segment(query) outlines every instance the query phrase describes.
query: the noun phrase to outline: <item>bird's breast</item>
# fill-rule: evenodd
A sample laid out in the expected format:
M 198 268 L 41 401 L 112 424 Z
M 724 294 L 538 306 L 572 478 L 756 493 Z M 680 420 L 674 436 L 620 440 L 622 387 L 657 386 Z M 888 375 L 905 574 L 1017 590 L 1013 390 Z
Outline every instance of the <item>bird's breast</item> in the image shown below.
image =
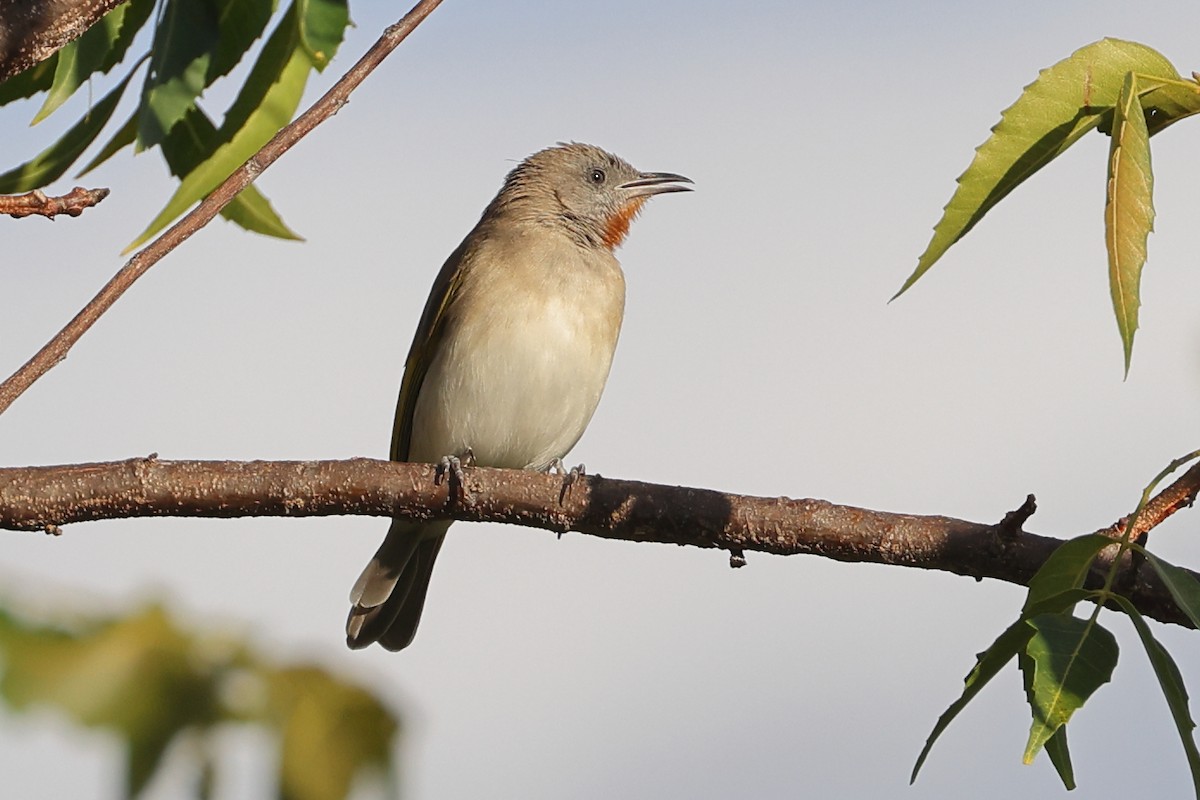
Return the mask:
M 448 313 L 445 333 L 423 381 L 414 410 L 410 459 L 430 461 L 470 448 L 479 464 L 487 466 L 540 469 L 568 452 L 582 434 L 597 405 L 607 379 L 619 333 L 624 308 L 624 280 L 617 262 L 609 255 L 555 242 L 553 247 L 516 247 L 520 257 L 504 250 L 491 254 L 495 260 L 474 264 Z

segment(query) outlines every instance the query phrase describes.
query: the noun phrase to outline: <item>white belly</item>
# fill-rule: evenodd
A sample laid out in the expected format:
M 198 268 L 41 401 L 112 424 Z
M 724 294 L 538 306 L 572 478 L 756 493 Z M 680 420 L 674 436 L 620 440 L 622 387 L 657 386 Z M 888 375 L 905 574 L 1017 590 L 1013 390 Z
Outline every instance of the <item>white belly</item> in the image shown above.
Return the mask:
M 478 463 L 485 466 L 543 469 L 555 458 L 563 458 L 579 439 L 595 411 L 609 372 L 623 310 L 623 281 L 614 260 L 617 286 L 590 276 L 555 283 L 550 290 L 543 282 L 534 292 L 513 294 L 472 307 L 471 324 L 456 324 L 429 366 L 415 405 L 409 459 L 416 461 L 435 461 L 445 455 L 462 453 L 469 447 Z

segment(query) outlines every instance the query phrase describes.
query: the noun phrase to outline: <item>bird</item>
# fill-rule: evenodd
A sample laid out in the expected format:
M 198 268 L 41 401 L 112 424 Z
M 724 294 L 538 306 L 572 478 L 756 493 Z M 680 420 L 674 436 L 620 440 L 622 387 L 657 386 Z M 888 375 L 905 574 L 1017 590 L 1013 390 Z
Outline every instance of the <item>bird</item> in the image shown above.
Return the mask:
M 445 261 L 434 282 L 407 355 L 394 422 L 390 460 L 435 463 L 466 457 L 479 466 L 547 471 L 573 449 L 592 417 L 607 381 L 625 310 L 625 278 L 615 254 L 646 201 L 656 194 L 690 191 L 692 180 L 671 172 L 641 172 L 619 157 L 591 144 L 561 143 L 533 153 L 511 170 L 473 228 Z M 416 634 L 434 563 L 451 522 L 414 520 L 396 517 L 383 542 L 354 585 L 346 628 L 347 646 L 357 650 L 376 642 L 394 652 L 409 646 Z

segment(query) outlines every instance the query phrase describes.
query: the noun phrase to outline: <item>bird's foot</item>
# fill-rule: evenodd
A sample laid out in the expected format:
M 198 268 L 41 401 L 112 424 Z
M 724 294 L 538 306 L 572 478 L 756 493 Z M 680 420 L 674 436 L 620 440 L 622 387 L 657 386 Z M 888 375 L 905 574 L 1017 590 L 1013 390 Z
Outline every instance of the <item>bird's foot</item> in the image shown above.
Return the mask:
M 555 458 L 548 466 L 546 472 L 561 475 L 563 479 L 558 502 L 562 505 L 571 488 L 579 479 L 587 474 L 585 465 L 581 463 L 567 470 L 561 458 Z
M 467 502 L 471 500 L 466 488 L 466 482 L 463 468 L 474 466 L 475 460 L 472 450 L 468 448 L 459 455 L 447 455 L 442 457 L 435 469 L 434 481 L 435 485 L 441 485 L 443 480 L 449 480 L 450 495 L 460 501 Z

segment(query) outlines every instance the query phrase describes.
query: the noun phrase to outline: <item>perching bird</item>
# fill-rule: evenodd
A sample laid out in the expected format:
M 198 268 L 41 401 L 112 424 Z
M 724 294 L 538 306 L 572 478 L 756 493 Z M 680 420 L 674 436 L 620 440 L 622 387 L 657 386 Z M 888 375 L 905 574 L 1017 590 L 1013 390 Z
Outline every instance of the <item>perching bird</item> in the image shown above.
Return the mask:
M 565 456 L 582 435 L 597 406 L 609 372 L 624 312 L 624 275 L 613 252 L 625 238 L 631 222 L 651 195 L 688 190 L 689 179 L 672 173 L 640 172 L 623 160 L 594 146 L 571 142 L 536 152 L 514 168 L 473 229 L 445 262 L 433 285 L 408 355 L 395 418 L 390 458 L 397 461 L 437 462 L 447 456 L 470 455 L 478 466 L 545 470 Z M 433 566 L 450 521 L 425 522 L 396 518 L 380 548 L 352 588 L 346 643 L 356 650 L 377 641 L 391 651 L 410 645 L 419 622 Z

